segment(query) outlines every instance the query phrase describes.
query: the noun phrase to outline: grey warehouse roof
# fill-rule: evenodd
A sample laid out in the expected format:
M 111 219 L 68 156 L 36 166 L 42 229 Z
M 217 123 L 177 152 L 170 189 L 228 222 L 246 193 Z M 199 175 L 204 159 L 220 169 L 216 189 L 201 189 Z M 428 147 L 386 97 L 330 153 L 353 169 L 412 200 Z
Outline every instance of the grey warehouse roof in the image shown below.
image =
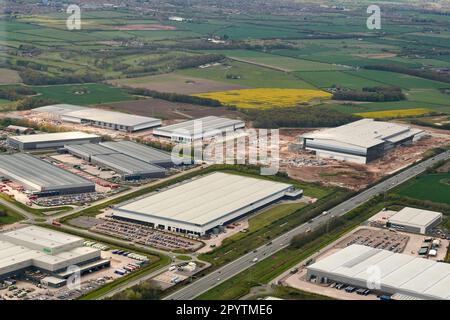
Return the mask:
M 330 140 L 337 144 L 341 143 L 344 144 L 354 145 L 367 148 L 383 143 L 386 141 L 394 143 L 403 139 L 414 136 L 424 131 L 415 129 L 409 127 L 387 122 L 375 121 L 372 119 L 364 119 L 334 128 L 326 129 L 304 134 L 302 138 L 325 140 Z
M 250 205 L 255 205 L 260 201 L 272 195 L 289 189 L 292 185 L 262 179 L 246 177 L 238 175 L 216 172 L 176 186 L 115 208 L 115 212 L 120 216 L 140 220 L 149 217 L 154 217 L 197 225 L 205 225 L 215 220 L 228 215 Z
M 360 245 L 353 244 L 331 255 L 326 257 L 307 267 L 309 272 L 319 272 L 324 276 L 328 275 L 331 280 L 334 277 L 350 279 L 355 279 L 359 282 L 366 283 L 371 279 L 372 274 L 368 272 L 368 268 L 373 267 L 379 268 L 381 291 L 390 291 L 413 296 L 425 299 L 450 299 L 450 264 L 425 259 Z
M 3 174 L 21 183 L 23 183 L 31 187 L 36 191 L 40 191 L 65 187 L 80 186 L 88 186 L 93 185 L 93 183 L 81 177 L 57 167 L 47 162 L 27 154 L 15 154 L 11 155 L 0 155 L 0 174 Z
M 117 152 L 125 154 L 129 156 L 145 162 L 158 164 L 159 163 L 164 163 L 171 162 L 171 154 L 160 150 L 137 143 L 129 141 L 120 141 L 118 142 L 108 142 L 100 143 L 100 145 L 116 151 Z
M 389 218 L 388 222 L 396 224 L 407 225 L 421 227 L 426 227 L 438 219 L 442 218 L 442 213 L 427 210 L 408 207 L 406 207 L 401 210 Z
M 160 133 L 164 133 L 170 134 L 174 133 L 189 134 L 191 135 L 208 132 L 216 130 L 220 131 L 229 127 L 236 125 L 241 125 L 245 123 L 241 120 L 237 120 L 220 117 L 212 116 L 208 116 L 201 118 L 197 119 L 158 128 L 153 132 Z M 194 130 L 199 130 L 201 125 L 201 131 L 197 132 Z
M 102 154 L 109 154 L 118 153 L 118 152 L 98 144 L 90 143 L 86 144 L 74 145 L 66 145 L 63 147 L 70 151 L 87 156 L 97 155 Z
M 166 172 L 163 168 L 141 161 L 123 154 L 118 153 L 114 153 L 105 155 L 105 154 L 94 155 L 91 157 L 92 161 L 107 166 L 120 173 L 131 174 L 136 174 Z

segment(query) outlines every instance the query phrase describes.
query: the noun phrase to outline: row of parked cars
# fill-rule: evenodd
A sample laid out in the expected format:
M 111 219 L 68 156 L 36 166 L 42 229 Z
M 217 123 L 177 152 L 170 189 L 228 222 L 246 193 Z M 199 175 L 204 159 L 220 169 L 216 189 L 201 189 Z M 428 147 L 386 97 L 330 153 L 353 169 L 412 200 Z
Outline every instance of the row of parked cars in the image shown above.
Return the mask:
M 333 283 L 329 286 L 332 288 L 337 288 L 335 289 L 340 290 L 344 289 L 346 292 L 351 293 L 356 292 L 357 294 L 366 296 L 370 294 L 371 292 L 371 290 L 362 288 L 352 287 L 354 286 L 349 286 L 343 283 Z

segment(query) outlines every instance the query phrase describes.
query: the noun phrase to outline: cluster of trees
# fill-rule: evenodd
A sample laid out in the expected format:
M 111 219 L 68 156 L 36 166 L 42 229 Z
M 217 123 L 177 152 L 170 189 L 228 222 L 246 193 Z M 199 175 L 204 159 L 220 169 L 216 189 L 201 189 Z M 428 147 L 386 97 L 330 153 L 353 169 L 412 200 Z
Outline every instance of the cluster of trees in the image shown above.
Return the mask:
M 411 119 L 409 122 L 416 125 L 431 127 L 433 128 L 446 130 L 450 130 L 450 123 L 444 123 L 441 125 L 437 125 L 431 122 L 420 120 L 422 119 Z M 450 117 L 447 118 L 450 120 Z M 433 115 L 432 113 L 431 115 Z
M 19 73 L 24 83 L 32 85 L 56 85 L 60 84 L 83 83 L 93 83 L 102 81 L 104 79 L 102 75 L 95 73 L 90 73 L 78 74 L 68 73 L 64 75 L 57 76 L 53 76 L 46 73 L 33 70 L 26 68 L 28 69 L 21 70 Z
M 56 102 L 55 100 L 42 98 L 38 97 L 30 97 L 23 99 L 18 102 L 16 108 L 18 110 L 28 110 L 48 105 L 55 104 Z
M 186 103 L 212 107 L 219 107 L 223 106 L 221 102 L 217 100 L 213 99 L 206 98 L 174 93 L 168 93 L 151 90 L 140 88 L 135 88 L 125 87 L 129 94 L 138 95 L 151 97 L 153 98 L 165 100 L 173 102 Z
M 110 300 L 160 300 L 161 298 L 162 290 L 158 287 L 153 284 L 149 281 L 146 281 L 142 283 L 132 287 L 132 288 L 122 291 L 114 295 Z
M 393 72 L 405 74 L 418 77 L 441 82 L 450 83 L 450 76 L 447 74 L 443 74 L 439 73 L 429 70 L 417 69 L 413 69 L 402 66 L 394 65 L 370 65 L 364 67 L 365 69 L 374 70 Z
M 258 128 L 302 127 L 333 127 L 338 126 L 358 120 L 360 117 L 349 114 L 342 113 L 328 108 L 320 107 L 297 107 L 293 108 L 281 108 L 261 110 L 249 109 L 244 111 L 248 120 L 253 121 L 253 125 Z
M 405 100 L 406 96 L 402 92 L 401 88 L 395 87 L 367 87 L 360 90 L 339 90 L 334 93 L 332 99 L 337 100 L 363 101 L 374 102 L 399 101 Z
M 34 95 L 37 93 L 33 90 L 27 87 L 22 86 L 18 86 L 16 87 L 4 87 L 0 88 L 0 98 L 3 99 L 11 101 L 16 101 L 22 99 L 27 96 Z

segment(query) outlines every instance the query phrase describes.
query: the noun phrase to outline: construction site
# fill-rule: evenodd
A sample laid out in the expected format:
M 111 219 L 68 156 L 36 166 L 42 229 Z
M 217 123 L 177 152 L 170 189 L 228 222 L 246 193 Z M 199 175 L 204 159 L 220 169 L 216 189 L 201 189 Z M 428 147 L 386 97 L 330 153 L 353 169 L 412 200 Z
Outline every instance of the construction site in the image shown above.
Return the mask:
M 289 177 L 299 180 L 310 182 L 318 182 L 326 185 L 343 187 L 353 190 L 360 190 L 377 181 L 383 177 L 394 173 L 410 165 L 423 158 L 427 151 L 431 149 L 446 145 L 450 142 L 450 136 L 438 130 L 429 130 L 427 127 L 426 131 L 427 135 L 413 144 L 399 146 L 389 151 L 380 158 L 366 164 L 361 164 L 331 159 L 318 159 L 316 155 L 313 151 L 305 150 L 299 144 L 298 137 L 308 132 L 315 131 L 315 129 L 280 129 L 280 170 L 288 173 Z

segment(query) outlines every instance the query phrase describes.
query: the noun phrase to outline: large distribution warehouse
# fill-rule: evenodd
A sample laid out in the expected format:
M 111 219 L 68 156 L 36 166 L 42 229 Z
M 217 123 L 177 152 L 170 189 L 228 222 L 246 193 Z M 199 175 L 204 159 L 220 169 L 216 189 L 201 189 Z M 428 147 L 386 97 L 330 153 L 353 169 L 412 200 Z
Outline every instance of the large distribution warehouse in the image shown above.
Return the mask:
M 113 217 L 148 224 L 155 228 L 176 232 L 199 235 L 203 235 L 214 229 L 261 207 L 284 197 L 295 197 L 302 194 L 302 190 L 296 190 L 292 185 L 288 184 L 224 173 L 218 172 L 194 179 L 160 192 L 152 194 L 144 198 L 126 203 L 113 209 Z
M 27 154 L 15 154 L 11 155 L 0 155 L 0 175 L 15 181 L 23 186 L 30 191 L 39 196 L 46 196 L 68 194 L 95 192 L 95 184 L 92 182 L 74 174 L 57 167 L 45 161 Z
M 442 213 L 427 210 L 408 207 L 406 207 L 401 210 L 389 218 L 387 222 L 387 227 L 398 229 L 402 231 L 424 234 L 428 233 L 439 224 L 442 220 Z
M 366 246 L 353 244 L 307 267 L 307 279 L 316 278 L 318 283 L 331 282 L 338 282 L 362 288 L 368 288 L 370 283 L 378 287 L 377 292 L 392 294 L 399 294 L 419 299 L 450 299 L 450 264 L 425 259 Z M 379 279 L 373 283 L 374 275 L 379 275 Z
M 141 144 L 130 141 L 119 141 L 117 142 L 106 142 L 100 143 L 100 145 L 116 151 L 116 152 L 125 154 L 136 159 L 166 168 L 175 166 L 173 159 L 177 163 L 189 163 L 192 161 L 186 158 L 182 162 L 180 157 L 171 158 L 174 156 L 167 152 L 160 150 Z
M 123 180 L 134 180 L 152 178 L 160 178 L 165 176 L 166 172 L 164 168 L 151 163 L 142 161 L 136 158 L 98 144 L 84 144 L 82 145 L 71 145 L 65 146 L 69 153 L 92 163 L 96 165 L 106 167 L 120 174 Z
M 209 116 L 180 123 L 158 128 L 153 130 L 153 134 L 156 136 L 160 136 L 172 140 L 172 141 L 187 142 L 209 138 L 229 132 L 233 132 L 236 130 L 245 128 L 245 123 L 244 121 L 212 116 Z
M 303 149 L 315 151 L 317 156 L 323 158 L 329 158 L 365 164 L 378 158 L 383 156 L 388 150 L 402 144 L 409 144 L 415 141 L 424 135 L 423 131 L 405 126 L 387 122 L 375 121 L 372 119 L 364 119 L 335 128 L 321 130 L 305 134 L 299 138 L 303 141 Z
M 14 136 L 8 137 L 7 142 L 10 147 L 24 151 L 28 150 L 45 149 L 54 149 L 63 147 L 65 145 L 73 144 L 96 143 L 100 142 L 101 138 L 99 136 L 82 132 L 61 132 L 59 133 L 51 133 L 28 135 Z
M 109 265 L 109 260 L 101 260 L 101 250 L 88 247 L 83 247 L 84 240 L 81 238 L 39 227 L 34 226 L 30 226 L 0 234 L 0 279 L 17 276 L 26 270 L 31 268 L 38 269 L 42 271 L 56 276 L 60 273 L 64 273 L 69 276 L 66 271 L 69 266 L 77 265 L 86 269 L 107 266 Z
M 36 112 L 47 114 L 62 121 L 83 124 L 100 127 L 108 129 L 131 132 L 157 127 L 161 125 L 161 120 L 154 118 L 118 112 L 100 109 L 82 107 L 64 104 L 59 104 L 32 109 Z

